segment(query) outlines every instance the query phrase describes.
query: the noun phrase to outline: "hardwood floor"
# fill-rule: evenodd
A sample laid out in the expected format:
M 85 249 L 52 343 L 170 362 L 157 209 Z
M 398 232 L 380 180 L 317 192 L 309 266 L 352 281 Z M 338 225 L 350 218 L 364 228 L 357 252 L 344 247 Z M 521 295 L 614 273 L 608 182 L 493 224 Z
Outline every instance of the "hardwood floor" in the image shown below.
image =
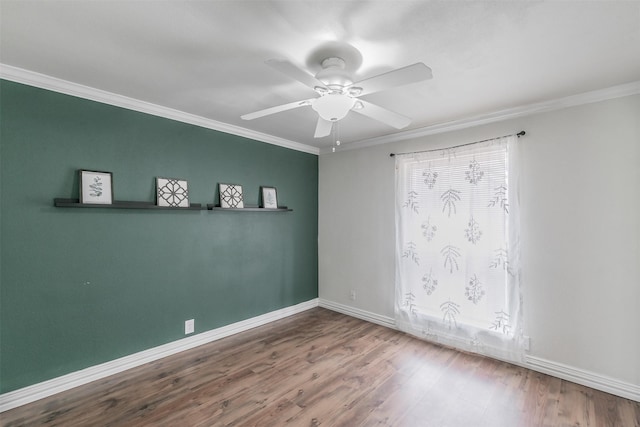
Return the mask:
M 640 403 L 621 398 L 499 361 L 459 352 L 415 339 L 403 333 L 320 308 L 303 313 L 136 368 L 0 414 L 3 426 L 49 425 L 54 426 L 408 426 L 492 426 L 640 426 Z

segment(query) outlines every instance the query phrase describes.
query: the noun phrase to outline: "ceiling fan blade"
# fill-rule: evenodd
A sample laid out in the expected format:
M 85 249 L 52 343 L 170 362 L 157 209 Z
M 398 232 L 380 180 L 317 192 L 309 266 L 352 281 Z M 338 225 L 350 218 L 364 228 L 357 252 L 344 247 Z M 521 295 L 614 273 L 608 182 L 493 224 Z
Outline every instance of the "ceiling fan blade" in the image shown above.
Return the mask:
M 355 96 L 361 96 L 408 84 L 417 82 L 427 80 L 432 78 L 432 71 L 429 67 L 422 63 L 418 63 L 385 73 L 354 83 L 346 88 L 361 88 L 362 90 Z
M 297 101 L 290 103 L 272 107 L 243 115 L 240 117 L 244 120 L 251 120 L 280 112 L 311 105 L 310 98 L 309 100 Z
M 325 84 L 304 70 L 298 67 L 288 60 L 271 59 L 266 61 L 266 64 L 286 75 L 298 81 L 315 90 L 319 87 L 327 91 L 328 89 Z
M 326 120 L 319 116 L 314 136 L 314 138 L 319 138 L 324 137 L 330 135 L 333 126 L 333 122 L 331 121 Z
M 407 126 L 411 123 L 411 119 L 407 117 L 366 101 L 359 99 L 358 102 L 362 103 L 362 108 L 356 109 L 355 107 L 352 111 L 379 121 L 397 129 L 401 129 Z

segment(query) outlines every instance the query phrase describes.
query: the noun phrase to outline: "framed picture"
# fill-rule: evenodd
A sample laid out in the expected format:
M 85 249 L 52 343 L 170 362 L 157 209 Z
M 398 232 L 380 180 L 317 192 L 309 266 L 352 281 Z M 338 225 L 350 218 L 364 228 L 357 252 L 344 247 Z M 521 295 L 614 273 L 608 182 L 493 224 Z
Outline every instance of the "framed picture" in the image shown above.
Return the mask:
M 172 178 L 156 177 L 157 201 L 157 206 L 178 207 L 189 207 L 188 184 L 186 180 Z
M 113 196 L 112 173 L 110 172 L 83 170 L 79 170 L 80 203 L 89 204 L 113 204 Z
M 261 193 L 262 207 L 268 209 L 276 209 L 278 208 L 276 188 L 263 186 L 261 188 Z
M 243 199 L 243 190 L 241 185 L 233 184 L 227 184 L 219 183 L 219 190 L 220 206 L 223 208 L 244 208 Z

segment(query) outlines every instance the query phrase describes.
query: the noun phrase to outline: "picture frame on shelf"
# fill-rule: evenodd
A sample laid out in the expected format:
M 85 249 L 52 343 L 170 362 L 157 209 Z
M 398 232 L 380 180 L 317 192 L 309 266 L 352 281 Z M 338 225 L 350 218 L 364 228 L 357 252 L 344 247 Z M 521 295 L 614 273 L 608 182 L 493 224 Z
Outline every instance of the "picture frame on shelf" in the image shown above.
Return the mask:
M 157 206 L 181 208 L 187 208 L 190 206 L 188 188 L 188 181 L 183 179 L 160 177 L 156 177 L 156 202 Z
M 267 209 L 278 209 L 277 195 L 277 191 L 275 187 L 261 186 L 261 203 L 260 207 Z
M 219 199 L 221 208 L 233 208 L 240 209 L 244 208 L 243 194 L 243 190 L 242 185 L 234 184 L 219 183 Z
M 82 204 L 100 204 L 109 205 L 113 204 L 113 177 L 111 172 L 87 170 L 83 169 L 78 171 L 79 175 L 79 202 Z

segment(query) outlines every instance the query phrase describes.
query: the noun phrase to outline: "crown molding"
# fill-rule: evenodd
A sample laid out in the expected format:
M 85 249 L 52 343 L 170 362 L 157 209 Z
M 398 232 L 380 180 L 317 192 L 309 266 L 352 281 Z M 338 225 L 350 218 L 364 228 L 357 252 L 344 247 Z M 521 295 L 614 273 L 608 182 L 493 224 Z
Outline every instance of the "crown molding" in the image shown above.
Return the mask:
M 343 144 L 339 149 L 343 150 L 351 150 L 411 139 L 463 129 L 482 125 L 561 109 L 628 96 L 640 94 L 640 80 L 629 83 L 561 98 L 498 111 L 474 116 L 459 120 L 452 121 L 396 133 Z M 320 154 L 330 153 L 331 149 L 322 149 Z
M 294 150 L 319 155 L 319 148 L 300 143 L 210 119 L 113 93 L 75 83 L 16 67 L 0 63 L 0 78 L 11 81 L 60 93 L 94 101 L 144 113 L 206 128 Z
M 331 153 L 331 147 L 323 149 L 240 127 L 124 96 L 78 84 L 20 68 L 0 63 L 0 78 L 69 95 L 178 121 L 242 137 L 316 155 Z M 556 110 L 633 95 L 640 94 L 640 80 L 629 83 L 561 98 L 474 116 L 458 120 L 442 123 L 382 136 L 346 143 L 340 147 L 340 151 L 357 149 L 443 133 Z

